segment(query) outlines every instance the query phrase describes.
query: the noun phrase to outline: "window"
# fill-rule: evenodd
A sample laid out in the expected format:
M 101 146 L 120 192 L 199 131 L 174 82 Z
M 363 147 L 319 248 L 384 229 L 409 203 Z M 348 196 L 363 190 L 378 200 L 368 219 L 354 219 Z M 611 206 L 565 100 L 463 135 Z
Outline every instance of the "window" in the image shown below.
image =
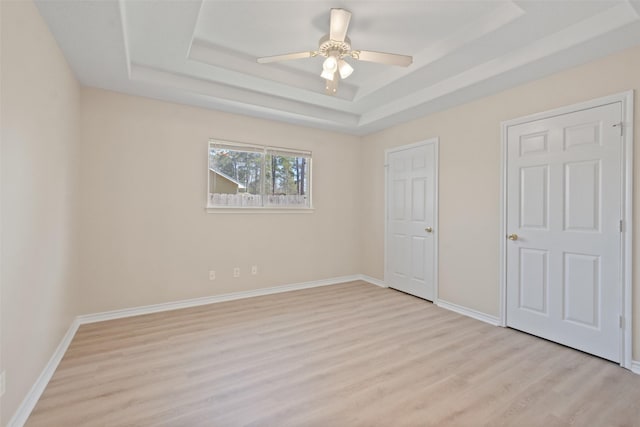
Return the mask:
M 209 141 L 208 181 L 208 208 L 311 208 L 311 152 L 281 148 L 265 147 L 218 141 Z

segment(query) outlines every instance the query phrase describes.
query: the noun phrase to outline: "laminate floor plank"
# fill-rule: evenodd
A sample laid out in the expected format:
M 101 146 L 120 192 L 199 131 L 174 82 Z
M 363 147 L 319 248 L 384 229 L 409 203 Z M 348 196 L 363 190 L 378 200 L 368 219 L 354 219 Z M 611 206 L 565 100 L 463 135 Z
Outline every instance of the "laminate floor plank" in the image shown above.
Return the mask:
M 640 377 L 604 360 L 514 330 L 494 327 L 440 308 L 405 294 L 359 281 L 82 325 L 27 422 L 26 426 L 160 426 L 171 427 L 224 426 L 546 426 L 640 426 Z

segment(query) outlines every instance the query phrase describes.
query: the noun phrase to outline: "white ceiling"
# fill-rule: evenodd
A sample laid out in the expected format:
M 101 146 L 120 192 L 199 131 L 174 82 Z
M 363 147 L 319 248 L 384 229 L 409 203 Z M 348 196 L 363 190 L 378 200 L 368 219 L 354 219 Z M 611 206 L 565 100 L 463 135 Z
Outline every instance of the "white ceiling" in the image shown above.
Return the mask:
M 640 0 L 573 1 L 325 1 L 110 0 L 104 1 L 35 0 L 38 7 L 80 81 L 86 85 L 197 106 L 357 134 L 365 134 L 514 86 L 640 43 Z M 323 59 L 318 57 L 271 64 L 258 64 L 255 58 L 316 49 L 320 38 L 328 32 L 329 11 L 333 6 L 348 9 L 353 13 L 348 33 L 354 48 L 412 55 L 415 62 L 406 68 L 350 60 L 356 72 L 340 84 L 337 97 L 324 95 L 324 82 L 319 76 Z

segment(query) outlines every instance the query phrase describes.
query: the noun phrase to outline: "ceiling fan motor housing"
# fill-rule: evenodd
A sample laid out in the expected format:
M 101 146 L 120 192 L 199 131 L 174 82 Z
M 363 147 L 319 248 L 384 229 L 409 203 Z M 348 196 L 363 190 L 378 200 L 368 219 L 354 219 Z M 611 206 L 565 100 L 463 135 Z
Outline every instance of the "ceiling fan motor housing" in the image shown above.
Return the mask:
M 344 41 L 340 41 L 330 40 L 329 35 L 325 35 L 319 40 L 318 54 L 327 57 L 333 53 L 337 53 L 336 57 L 341 58 L 344 56 L 348 56 L 351 49 L 350 39 L 346 36 Z

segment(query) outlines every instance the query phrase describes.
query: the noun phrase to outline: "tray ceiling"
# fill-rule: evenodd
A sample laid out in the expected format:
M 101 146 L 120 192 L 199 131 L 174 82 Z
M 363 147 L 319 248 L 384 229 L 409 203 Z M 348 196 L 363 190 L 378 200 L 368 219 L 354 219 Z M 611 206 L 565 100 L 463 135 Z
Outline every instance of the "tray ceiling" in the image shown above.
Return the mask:
M 80 81 L 85 85 L 203 107 L 356 134 L 366 134 L 523 83 L 640 43 L 640 3 L 635 1 L 235 1 L 75 1 L 39 0 L 35 2 Z M 350 60 L 355 72 L 339 85 L 337 97 L 324 95 L 324 81 L 320 77 L 322 57 L 259 65 L 255 58 L 316 49 L 319 39 L 328 32 L 329 12 L 332 7 L 346 8 L 353 13 L 348 34 L 354 48 L 412 55 L 415 62 L 406 68 Z

